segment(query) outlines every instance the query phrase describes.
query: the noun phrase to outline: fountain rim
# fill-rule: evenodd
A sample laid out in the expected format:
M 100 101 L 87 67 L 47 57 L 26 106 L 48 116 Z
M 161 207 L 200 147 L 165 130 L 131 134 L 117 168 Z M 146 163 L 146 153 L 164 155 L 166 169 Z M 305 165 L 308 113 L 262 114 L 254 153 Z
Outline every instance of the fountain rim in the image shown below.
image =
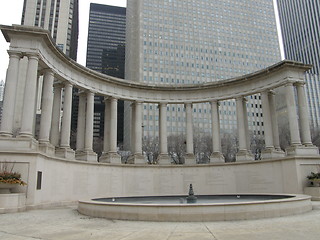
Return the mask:
M 200 206 L 198 207 L 215 206 L 234 206 L 238 205 L 269 204 L 275 203 L 286 202 L 290 201 L 291 202 L 311 199 L 311 196 L 306 195 L 302 194 L 296 194 L 274 193 L 237 193 L 235 194 L 230 193 L 226 194 L 222 194 L 202 195 L 196 195 L 197 197 L 206 196 L 238 196 L 236 195 L 245 196 L 243 195 L 250 196 L 254 196 L 252 195 L 259 196 L 283 196 L 286 198 L 273 199 L 265 200 L 261 200 L 253 201 L 255 200 L 237 202 L 215 203 L 171 203 L 167 204 L 161 203 L 142 203 L 134 202 L 136 203 L 120 202 L 107 202 L 97 201 L 97 199 L 110 198 L 132 198 L 155 197 L 177 197 L 181 198 L 189 196 L 187 195 L 173 195 L 151 196 L 137 196 L 115 197 L 102 197 L 86 200 L 79 200 L 78 203 L 81 204 L 89 204 L 111 206 L 137 206 L 149 207 L 147 206 L 154 207 L 195 207 Z

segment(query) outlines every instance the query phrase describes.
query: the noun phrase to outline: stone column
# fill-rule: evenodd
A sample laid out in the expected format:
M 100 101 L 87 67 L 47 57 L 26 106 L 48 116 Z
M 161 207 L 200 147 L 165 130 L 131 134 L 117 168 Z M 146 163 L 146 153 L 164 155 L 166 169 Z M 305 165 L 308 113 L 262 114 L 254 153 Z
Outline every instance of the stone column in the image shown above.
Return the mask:
M 23 105 L 22 115 L 21 130 L 19 134 L 19 137 L 33 138 L 35 114 L 35 110 L 37 97 L 37 90 L 38 70 L 38 66 L 39 58 L 37 54 L 27 54 L 28 60 L 28 64 L 26 78 L 27 81 L 25 87 L 25 91 Z
M 263 114 L 264 130 L 265 144 L 265 148 L 268 149 L 273 150 L 274 148 L 273 138 L 272 129 L 272 125 L 270 108 L 269 99 L 269 95 L 268 91 L 265 91 L 261 93 L 261 97 Z
M 99 159 L 100 162 L 105 162 L 110 163 L 110 159 L 108 157 L 108 153 L 110 150 L 109 135 L 110 137 L 110 125 L 111 109 L 111 105 L 109 99 L 106 97 L 104 100 L 105 104 L 104 123 L 104 137 L 103 148 L 103 152 L 100 158 Z
M 263 114 L 264 127 L 265 139 L 265 148 L 266 149 L 262 150 L 261 156 L 262 154 L 262 159 L 268 159 L 275 158 L 284 157 L 284 152 L 280 150 L 279 140 L 278 125 L 276 115 L 275 103 L 274 98 L 274 94 L 269 91 L 264 91 L 266 92 L 261 93 L 262 106 Z M 276 143 L 277 145 L 274 144 Z
M 88 91 L 86 95 L 87 95 L 86 115 L 86 122 L 85 141 L 85 151 L 93 152 L 93 128 L 94 110 L 94 93 Z
M 223 154 L 221 152 L 221 146 L 220 127 L 219 107 L 219 104 L 217 100 L 213 100 L 215 101 L 211 101 L 211 112 L 212 132 L 212 143 L 213 151 L 211 156 L 210 157 L 210 162 L 217 163 L 223 163 L 225 162 Z
M 294 87 L 292 83 L 290 83 L 286 85 L 286 99 L 288 115 L 289 125 L 291 140 L 291 146 L 299 146 L 301 145 L 299 129 L 298 121 L 297 116 L 297 111 L 294 92 Z
M 49 143 L 50 139 L 51 123 L 52 119 L 53 101 L 53 90 L 54 74 L 51 70 L 47 70 L 44 72 L 43 87 L 42 93 L 41 110 L 41 120 L 40 124 L 39 143 L 40 150 L 51 155 L 54 155 L 54 146 Z
M 133 150 L 132 154 L 134 154 L 127 160 L 131 163 L 140 164 L 146 164 L 146 162 L 142 153 L 142 103 L 140 102 L 135 102 L 134 105 L 135 105 L 132 110 L 132 117 L 133 117 L 132 121 L 133 133 L 131 136 L 131 145 L 133 140 L 134 143 L 133 146 Z
M 171 164 L 171 162 L 170 158 L 168 154 L 167 133 L 167 103 L 159 103 L 159 143 L 160 153 L 158 157 L 158 164 L 162 165 L 167 164 Z
M 9 63 L 6 78 L 5 90 L 4 94 L 3 105 L 2 119 L 1 123 L 0 134 L 1 137 L 12 137 L 13 133 L 13 126 L 14 116 L 15 108 L 14 110 L 16 92 L 18 80 L 18 75 L 19 63 L 22 56 L 21 53 L 12 51 L 8 51 L 10 59 L 9 58 Z
M 304 86 L 304 83 L 300 82 L 297 82 L 296 85 L 298 101 L 299 117 L 300 124 L 301 140 L 303 147 L 302 149 L 296 149 L 296 154 L 303 155 L 318 155 L 319 151 L 317 147 L 312 144 L 310 129 L 309 120 L 309 113 L 308 111 L 309 107 L 307 103 Z
M 192 103 L 187 103 L 185 104 L 186 112 L 186 147 L 185 164 L 189 164 L 188 165 L 192 164 L 196 164 L 194 153 L 193 141 L 193 127 L 192 108 Z
M 53 146 L 58 147 L 59 143 L 60 135 L 60 129 L 61 101 L 61 92 L 62 88 L 61 84 L 58 84 L 54 85 L 54 90 L 53 109 L 52 115 L 51 128 L 50 141 Z
M 279 134 L 277 117 L 275 99 L 275 94 L 272 90 L 271 92 L 270 90 L 269 95 L 270 112 L 272 124 L 272 129 L 273 141 L 275 149 L 279 152 L 281 152 L 283 153 L 280 147 Z
M 309 121 L 309 117 L 308 106 L 305 94 L 304 83 L 298 83 L 296 84 L 298 105 L 299 111 L 299 116 L 301 132 L 301 140 L 303 145 L 308 146 L 313 146 L 311 138 Z
M 70 83 L 66 82 L 65 84 L 64 93 L 64 98 L 63 113 L 61 131 L 60 145 L 60 149 L 57 149 L 56 152 L 57 156 L 65 158 L 69 158 L 74 159 L 75 155 L 73 150 L 70 147 L 70 141 L 71 121 L 72 100 L 72 87 L 73 87 Z
M 79 91 L 79 102 L 78 109 L 77 128 L 76 149 L 76 152 L 77 154 L 83 151 L 84 151 L 85 142 L 84 144 L 85 139 L 85 135 L 86 117 L 86 96 L 85 92 L 81 91 L 80 93 Z
M 93 152 L 93 129 L 94 109 L 94 93 L 89 91 L 88 91 L 84 94 L 86 94 L 86 103 L 85 124 L 85 131 L 84 146 L 84 150 L 79 152 L 77 152 L 76 157 L 77 160 L 81 160 L 85 161 L 96 162 L 97 160 L 97 154 Z
M 119 154 L 117 152 L 117 119 L 118 99 L 111 97 L 106 101 L 106 106 L 108 106 L 108 111 L 106 108 L 106 113 L 107 111 L 109 112 L 108 116 L 106 116 L 108 121 L 106 122 L 105 127 L 105 132 L 107 127 L 108 134 L 106 136 L 108 145 L 106 148 L 108 149 L 106 153 L 102 157 L 102 161 L 112 163 L 121 164 L 121 158 Z
M 249 152 L 247 148 L 247 135 L 246 131 L 247 127 L 244 125 L 248 123 L 245 122 L 245 116 L 246 112 L 244 112 L 244 106 L 243 102 L 246 100 L 241 96 L 241 97 L 236 98 L 236 102 L 237 122 L 238 133 L 239 143 L 239 150 L 236 156 L 236 161 L 242 161 L 253 160 L 253 156 Z
M 135 105 L 135 147 L 134 156 L 135 154 L 135 163 L 137 164 L 141 163 L 145 164 L 146 163 L 143 156 L 142 151 L 142 102 L 136 102 Z

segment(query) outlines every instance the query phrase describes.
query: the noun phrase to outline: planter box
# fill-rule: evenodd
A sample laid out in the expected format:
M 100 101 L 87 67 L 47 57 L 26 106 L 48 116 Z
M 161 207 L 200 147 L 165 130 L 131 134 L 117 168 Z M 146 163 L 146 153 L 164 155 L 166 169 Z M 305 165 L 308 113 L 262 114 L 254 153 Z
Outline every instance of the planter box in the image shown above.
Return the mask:
M 311 200 L 316 201 L 320 201 L 320 187 L 305 187 L 304 190 L 304 194 L 309 195 L 312 197 Z
M 12 193 L 8 194 L 0 194 L 0 213 L 7 213 L 24 211 L 26 208 L 26 194 L 24 193 Z

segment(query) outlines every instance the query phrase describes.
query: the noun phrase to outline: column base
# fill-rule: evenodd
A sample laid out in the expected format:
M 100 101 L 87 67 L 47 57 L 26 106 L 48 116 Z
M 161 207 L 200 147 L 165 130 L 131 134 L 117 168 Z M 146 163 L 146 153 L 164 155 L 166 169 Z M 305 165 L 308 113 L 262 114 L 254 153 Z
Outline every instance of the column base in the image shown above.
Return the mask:
M 185 165 L 195 165 L 196 163 L 195 155 L 192 153 L 187 153 L 184 157 L 185 161 L 184 162 Z
M 128 158 L 127 163 L 134 164 L 147 164 L 147 162 L 145 160 L 143 155 L 141 154 L 136 154 L 132 155 Z
M 286 156 L 285 152 L 281 150 L 279 150 L 272 148 L 267 148 L 269 149 L 265 149 L 261 151 L 261 159 L 269 159 L 282 158 Z
M 54 156 L 55 154 L 55 148 L 51 143 L 47 142 L 40 142 L 39 145 L 39 150 L 44 153 L 50 156 Z
M 28 151 L 32 150 L 33 151 L 38 151 L 39 149 L 39 144 L 37 140 L 33 138 L 16 138 L 0 137 L 0 150 L 9 151 Z
M 77 151 L 75 152 L 75 156 L 76 160 L 82 161 L 93 162 L 97 162 L 97 154 L 91 150 L 85 150 L 81 151 Z
M 171 165 L 171 159 L 169 155 L 167 154 L 159 154 L 158 159 L 157 158 L 158 165 Z
M 108 163 L 119 164 L 123 163 L 121 161 L 121 157 L 118 153 L 114 152 L 110 152 L 106 153 L 102 153 L 101 157 L 99 158 L 99 162 Z
M 318 147 L 312 145 L 312 146 L 297 145 L 293 145 L 286 148 L 286 154 L 289 156 L 317 156 L 319 155 L 319 151 Z
M 246 150 L 240 150 L 236 155 L 236 162 L 249 161 L 254 161 L 254 155 L 249 152 Z
M 58 157 L 69 159 L 70 159 L 74 160 L 75 158 L 75 151 L 73 149 L 69 148 L 65 148 L 59 147 L 61 148 L 57 148 L 55 152 L 55 155 Z
M 210 163 L 225 163 L 225 159 L 222 153 L 220 152 L 213 152 L 210 157 Z
M 0 132 L 0 137 L 3 138 L 12 138 L 13 136 L 13 134 L 8 132 Z

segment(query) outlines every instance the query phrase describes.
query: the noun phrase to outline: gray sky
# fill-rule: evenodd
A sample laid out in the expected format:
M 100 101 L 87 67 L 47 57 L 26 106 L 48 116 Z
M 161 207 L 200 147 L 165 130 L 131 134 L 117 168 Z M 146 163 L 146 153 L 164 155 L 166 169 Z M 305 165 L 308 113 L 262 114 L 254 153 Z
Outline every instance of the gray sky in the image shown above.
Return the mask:
M 78 60 L 79 64 L 85 65 L 86 55 L 86 47 L 88 26 L 89 10 L 90 1 L 91 2 L 109 5 L 119 6 L 126 7 L 126 0 L 79 0 L 80 8 L 79 12 L 80 16 L 79 21 L 80 28 L 79 33 Z M 0 24 L 5 25 L 20 24 L 21 20 L 22 10 L 23 4 L 23 0 L 10 0 L 8 1 L 2 0 L 0 11 Z M 8 67 L 8 57 L 7 50 L 9 46 L 0 32 L 0 80 L 5 80 L 7 65 Z M 279 47 L 282 49 L 282 46 Z M 273 0 L 274 2 L 277 0 Z
M 79 15 L 80 13 L 79 22 L 80 28 L 79 32 L 78 61 L 80 64 L 85 65 L 86 53 L 86 47 L 88 26 L 89 12 L 89 6 L 91 2 L 96 3 L 125 7 L 126 5 L 126 0 L 79 0 Z M 0 24 L 5 25 L 20 24 L 21 22 L 22 9 L 23 5 L 23 0 L 11 0 L 7 1 L 5 0 L 1 0 L 0 17 Z M 2 34 L 0 32 L 0 80 L 5 80 L 6 72 L 8 65 L 8 60 L 9 60 L 7 52 L 6 52 L 9 47 L 9 45 L 5 40 Z

